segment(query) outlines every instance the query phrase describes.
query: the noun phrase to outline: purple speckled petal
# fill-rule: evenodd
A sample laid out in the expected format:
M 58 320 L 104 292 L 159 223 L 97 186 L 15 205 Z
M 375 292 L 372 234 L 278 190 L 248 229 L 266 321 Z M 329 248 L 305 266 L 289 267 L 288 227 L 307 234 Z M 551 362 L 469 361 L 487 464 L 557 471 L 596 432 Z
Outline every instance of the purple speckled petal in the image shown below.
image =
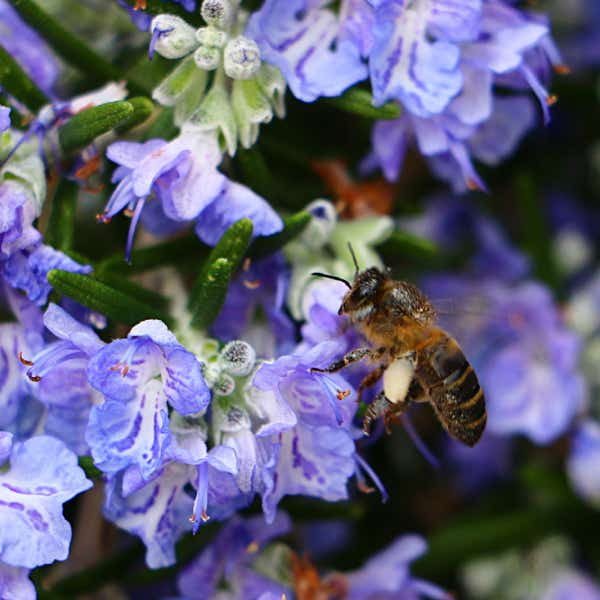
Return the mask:
M 131 465 L 136 465 L 145 479 L 151 477 L 161 465 L 164 453 L 170 438 L 166 401 L 159 381 L 153 379 L 137 390 L 138 397 L 130 401 L 106 399 L 105 402 L 92 408 L 86 433 L 86 440 L 90 447 L 96 466 L 106 473 L 111 475 Z
M 54 334 L 58 338 L 71 341 L 75 346 L 83 351 L 89 356 L 100 350 L 105 345 L 92 329 L 84 325 L 75 319 L 63 309 L 54 303 L 50 303 L 44 314 L 44 324 L 48 330 Z
M 131 338 L 146 336 L 156 343 L 158 345 L 178 345 L 177 339 L 164 322 L 157 319 L 148 319 L 137 324 L 129 332 L 128 337 Z
M 27 367 L 21 363 L 18 357 L 20 351 L 26 359 L 33 357 L 33 350 L 28 342 L 26 332 L 19 324 L 1 324 L 0 329 L 0 428 L 6 428 L 13 425 L 22 404 L 30 393 L 27 386 L 27 380 L 25 374 Z
M 355 472 L 354 451 L 354 443 L 349 433 L 342 429 L 327 427 L 310 427 L 298 424 L 294 429 L 280 433 L 281 446 L 275 467 L 272 486 L 263 495 L 263 510 L 268 521 L 272 520 L 279 502 L 285 495 L 307 495 L 333 502 L 348 498 L 347 486 L 348 480 Z
M 121 141 L 113 143 L 107 147 L 106 156 L 112 161 L 120 165 L 129 169 L 135 169 L 146 157 L 167 145 L 167 142 L 161 139 L 152 139 L 142 143 Z
M 459 92 L 464 81 L 459 67 L 460 51 L 456 45 L 442 40 L 432 41 L 426 37 L 427 24 L 431 16 L 429 8 L 425 3 L 414 3 L 408 6 L 389 0 L 381 4 L 376 12 L 375 43 L 369 58 L 369 62 L 374 100 L 374 104 L 380 105 L 391 99 L 400 100 L 411 113 L 422 116 L 440 113 Z
M 0 431 L 0 466 L 2 466 L 8 458 L 12 450 L 13 442 L 13 434 L 9 432 L 4 431 Z
M 103 348 L 91 358 L 88 367 L 88 377 L 91 385 L 107 397 L 122 402 L 127 402 L 134 399 L 137 395 L 137 389 L 160 372 L 164 357 L 160 347 L 146 337 L 115 340 Z
M 4 275 L 11 286 L 25 291 L 31 301 L 41 306 L 47 302 L 48 295 L 52 289 L 47 280 L 47 275 L 50 270 L 57 269 L 83 274 L 87 274 L 92 271 L 92 267 L 88 265 L 81 265 L 63 253 L 48 246 L 41 245 L 28 255 L 21 253 L 13 255 L 4 265 Z
M 184 173 L 179 173 L 172 181 L 165 176 L 157 181 L 157 194 L 161 201 L 165 213 L 169 218 L 180 221 L 190 220 L 194 218 L 221 193 L 227 181 L 225 176 L 216 169 L 221 161 L 222 156 L 216 136 L 212 133 L 194 132 L 184 132 L 175 140 L 171 144 L 177 143 L 179 147 L 189 149 L 193 158 L 189 169 Z
M 35 247 L 41 239 L 41 234 L 31 225 L 38 215 L 38 211 L 25 193 L 22 187 L 14 182 L 9 181 L 0 184 L 0 258 L 8 258 L 19 250 Z
M 192 499 L 183 489 L 189 481 L 190 470 L 187 466 L 175 463 L 170 463 L 163 468 L 160 474 L 138 490 L 123 498 L 118 490 L 119 477 L 110 481 L 111 493 L 107 494 L 107 503 L 105 507 L 105 516 L 119 527 L 141 538 L 146 546 L 146 562 L 149 568 L 155 569 L 169 566 L 175 563 L 175 543 L 185 531 L 192 530 L 189 520 L 192 510 Z
M 548 27 L 544 25 L 526 17 L 523 12 L 505 3 L 496 0 L 484 3 L 481 24 L 481 34 L 478 40 L 464 45 L 462 50 L 464 58 L 485 69 L 489 69 L 497 74 L 515 70 L 523 63 L 523 52 L 539 43 L 548 33 Z
M 165 368 L 163 376 L 164 386 L 163 390 L 169 404 L 181 414 L 188 414 L 198 412 L 206 408 L 210 400 L 210 393 L 202 375 L 201 364 L 193 354 L 181 346 L 165 349 L 166 354 Z
M 479 160 L 489 165 L 496 165 L 513 153 L 525 135 L 534 127 L 536 120 L 536 112 L 533 99 L 525 97 L 517 97 L 503 98 L 494 98 L 494 105 L 491 117 L 478 128 L 468 142 L 469 147 L 473 155 Z
M 342 18 L 357 20 L 353 23 L 341 22 L 332 11 L 324 8 L 325 2 L 321 0 L 267 0 L 260 9 L 252 15 L 245 33 L 259 44 L 262 59 L 278 67 L 281 71 L 295 96 L 306 102 L 311 102 L 320 96 L 336 96 L 355 83 L 366 78 L 367 69 L 361 58 L 361 52 L 366 49 L 352 32 L 365 27 L 359 22 L 364 19 L 352 5 Z M 368 7 L 362 6 L 363 11 L 368 12 Z
M 251 386 L 246 389 L 246 402 L 249 408 L 256 417 L 259 423 L 255 433 L 257 437 L 268 436 L 279 433 L 294 426 L 297 422 L 296 415 L 286 402 L 282 401 L 279 395 L 272 391 L 259 390 L 257 387 Z
M 62 516 L 62 503 L 93 486 L 77 463 L 77 457 L 60 441 L 48 436 L 38 436 L 14 445 L 10 460 L 10 469 L 0 474 L 0 560 L 11 565 L 32 568 L 58 560 L 63 560 L 67 557 L 71 535 L 70 525 Z
M 25 568 L 14 567 L 0 562 L 0 597 L 7 600 L 34 600 L 37 598 L 35 587 L 29 578 L 29 570 Z
M 251 219 L 254 227 L 252 236 L 267 236 L 276 233 L 282 229 L 283 223 L 279 216 L 264 199 L 256 194 L 250 189 L 244 185 L 229 181 L 219 196 L 200 213 L 196 226 L 196 233 L 203 242 L 210 245 L 216 244 L 227 228 L 240 219 L 245 218 Z

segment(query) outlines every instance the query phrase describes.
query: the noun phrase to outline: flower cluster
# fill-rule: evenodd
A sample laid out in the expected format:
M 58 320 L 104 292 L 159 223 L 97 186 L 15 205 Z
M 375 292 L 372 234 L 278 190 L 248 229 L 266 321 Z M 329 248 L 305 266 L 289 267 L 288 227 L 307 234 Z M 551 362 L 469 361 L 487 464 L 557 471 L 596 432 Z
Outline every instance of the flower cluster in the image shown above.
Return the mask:
M 540 101 L 545 121 L 549 119 L 548 107 L 556 100 L 544 87 L 549 64 L 559 71 L 564 70 L 544 16 L 525 12 L 502 0 L 418 1 L 408 3 L 391 0 L 344 0 L 337 14 L 323 2 L 270 0 L 249 20 L 248 33 L 257 40 L 264 59 L 280 68 L 294 94 L 302 100 L 310 102 L 321 96 L 336 96 L 352 85 L 369 77 L 373 91 L 373 102 L 377 107 L 388 101 L 398 102 L 404 111 L 399 119 L 375 123 L 372 136 L 373 150 L 362 165 L 366 171 L 380 166 L 388 180 L 398 178 L 409 141 L 415 140 L 421 153 L 429 158 L 434 171 L 460 189 L 486 187 L 472 166 L 471 157 L 493 165 L 512 153 L 523 136 L 533 126 L 535 115 L 529 99 L 521 94 L 501 96 L 495 90 L 521 91 L 531 89 Z
M 595 529 L 600 498 L 600 377 L 600 276 L 596 268 L 599 214 L 543 182 L 552 169 L 526 158 L 485 177 L 506 203 L 433 192 L 418 160 L 406 159 L 413 142 L 436 175 L 456 192 L 487 189 L 473 162 L 494 166 L 510 155 L 537 120 L 536 96 L 546 125 L 556 97 L 548 91 L 551 71 L 566 73 L 546 16 L 510 0 L 117 0 L 103 21 L 100 2 L 0 0 L 0 429 L 0 598 L 34 599 L 41 588 L 49 597 L 90 596 L 108 582 L 107 595 L 218 600 L 360 600 L 452 597 L 428 578 L 460 587 L 466 598 L 599 598 L 599 590 L 580 567 L 595 563 L 597 552 L 572 518 L 559 523 L 590 561 L 579 566 L 567 538 L 547 538 L 546 524 L 580 510 Z M 467 380 L 484 390 L 487 431 L 474 449 L 448 437 L 464 407 L 483 408 L 483 398 L 453 395 Z M 559 116 L 560 137 L 540 159 L 570 175 L 585 161 L 563 141 L 582 134 Z M 416 282 L 436 307 L 429 324 L 400 296 L 404 279 Z M 438 326 L 458 341 L 478 380 L 464 364 L 454 366 Z M 439 406 L 440 386 L 459 411 Z M 506 551 L 489 560 L 472 556 L 480 546 L 488 554 Z M 358 285 L 365 270 L 378 280 Z M 405 431 L 391 432 L 397 416 Z M 362 428 L 372 418 L 372 435 Z

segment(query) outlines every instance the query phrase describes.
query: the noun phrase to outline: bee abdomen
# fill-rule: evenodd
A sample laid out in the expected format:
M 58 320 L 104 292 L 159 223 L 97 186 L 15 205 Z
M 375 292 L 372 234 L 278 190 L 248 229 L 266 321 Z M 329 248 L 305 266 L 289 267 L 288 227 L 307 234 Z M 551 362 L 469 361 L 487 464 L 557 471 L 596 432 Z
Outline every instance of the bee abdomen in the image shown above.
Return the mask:
M 447 348 L 443 358 L 438 355 L 437 366 L 438 373 L 445 376 L 439 384 L 432 391 L 431 395 L 435 410 L 447 430 L 451 435 L 467 445 L 472 446 L 478 441 L 484 430 L 486 422 L 486 411 L 484 395 L 472 366 L 468 362 L 455 342 L 453 348 Z

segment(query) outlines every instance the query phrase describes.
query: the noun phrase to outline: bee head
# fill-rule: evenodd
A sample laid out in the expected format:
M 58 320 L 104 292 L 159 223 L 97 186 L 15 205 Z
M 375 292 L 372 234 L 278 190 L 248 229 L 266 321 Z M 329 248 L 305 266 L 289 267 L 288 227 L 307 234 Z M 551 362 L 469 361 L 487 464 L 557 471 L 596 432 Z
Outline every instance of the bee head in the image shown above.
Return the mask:
M 338 312 L 339 315 L 348 314 L 354 321 L 361 321 L 369 317 L 375 307 L 375 302 L 381 290 L 383 283 L 389 276 L 377 267 L 370 267 L 372 268 L 357 272 L 351 287 L 344 297 Z

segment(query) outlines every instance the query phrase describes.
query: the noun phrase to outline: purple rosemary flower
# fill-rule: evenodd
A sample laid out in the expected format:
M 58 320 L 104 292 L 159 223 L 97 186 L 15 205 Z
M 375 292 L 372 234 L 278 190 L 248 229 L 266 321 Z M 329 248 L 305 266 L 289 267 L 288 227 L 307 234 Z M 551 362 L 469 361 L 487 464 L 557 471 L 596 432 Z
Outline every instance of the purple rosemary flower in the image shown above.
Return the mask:
M 184 532 L 197 528 L 210 518 L 227 518 L 237 509 L 248 504 L 239 502 L 240 493 L 233 479 L 237 471 L 235 452 L 230 448 L 218 445 L 208 452 L 202 430 L 197 423 L 190 422 L 173 428 L 173 439 L 160 466 L 148 480 L 136 465 L 129 467 L 117 475 L 110 478 L 104 514 L 118 526 L 140 537 L 147 547 L 146 562 L 151 569 L 169 566 L 175 562 L 174 544 Z M 195 499 L 186 492 L 189 486 L 197 487 Z
M 373 18 L 371 7 L 362 0 L 343 0 L 338 16 L 328 6 L 327 0 L 266 0 L 259 11 L 252 14 L 245 34 L 257 42 L 263 60 L 279 68 L 295 96 L 306 102 L 311 102 L 320 96 L 337 96 L 350 86 L 366 78 L 368 73 L 364 60 L 370 49 L 372 36 Z
M 41 209 L 30 197 L 27 192 L 19 183 L 12 181 L 0 182 L 0 264 L 17 252 L 26 248 L 34 247 L 41 241 L 41 235 L 33 225 L 34 220 L 38 217 Z
M 107 148 L 107 156 L 121 166 L 115 170 L 113 181 L 119 183 L 99 220 L 107 221 L 126 208 L 132 217 L 127 244 L 127 257 L 130 253 L 135 231 L 146 202 L 153 193 L 165 214 L 170 219 L 182 222 L 196 220 L 196 234 L 203 242 L 214 245 L 229 226 L 241 218 L 248 217 L 254 221 L 254 235 L 270 235 L 282 229 L 282 221 L 264 200 L 243 185 L 230 181 L 216 169 L 222 157 L 215 135 L 191 131 L 183 131 L 181 135 L 170 142 L 157 139 L 150 140 L 142 144 L 133 142 L 116 142 Z
M 571 440 L 571 446 L 567 466 L 567 471 L 576 492 L 590 503 L 600 504 L 600 473 L 597 467 L 600 460 L 600 424 L 596 421 L 588 418 L 578 425 Z
M 263 259 L 246 264 L 238 276 L 233 280 L 228 289 L 224 305 L 212 328 L 213 335 L 222 340 L 244 339 L 252 345 L 259 355 L 266 358 L 290 351 L 295 343 L 295 327 L 289 316 L 285 312 L 285 301 L 289 279 L 289 269 L 282 255 L 278 253 Z M 262 310 L 269 323 L 268 329 L 257 324 L 255 317 L 258 310 Z
M 72 450 L 80 454 L 88 453 L 88 446 L 85 440 L 85 433 L 92 404 L 99 399 L 99 394 L 92 389 L 87 379 L 86 368 L 90 357 L 105 345 L 92 330 L 75 319 L 59 306 L 51 303 L 43 316 L 43 324 L 54 339 L 45 343 L 38 342 L 31 355 L 24 349 L 20 352 L 21 362 L 28 365 L 27 376 L 30 381 L 28 389 L 46 409 L 44 420 L 44 431 L 60 439 Z
M 289 590 L 284 586 L 273 581 L 253 570 L 251 564 L 258 554 L 273 539 L 289 532 L 291 528 L 291 521 L 285 513 L 278 512 L 271 524 L 267 525 L 261 516 L 245 519 L 235 516 L 221 530 L 214 541 L 182 571 L 178 578 L 178 586 L 182 596 L 189 600 L 208 600 L 216 597 L 218 585 L 224 578 L 232 600 L 258 600 L 264 594 L 272 593 L 279 600 Z
M 63 253 L 46 245 L 40 245 L 31 250 L 14 253 L 2 266 L 2 273 L 6 282 L 14 288 L 24 291 L 30 300 L 39 306 L 43 306 L 47 301 L 52 288 L 47 279 L 48 272 L 53 269 L 58 269 L 81 274 L 88 274 L 92 271 L 92 267 L 88 265 L 81 265 Z
M 36 428 L 43 409 L 35 397 L 26 374 L 27 367 L 20 357 L 32 357 L 43 345 L 42 331 L 43 327 L 41 311 L 26 298 L 6 287 L 5 294 L 7 302 L 18 322 L 0 324 L 0 429 L 11 431 L 19 438 L 31 435 Z
M 92 408 L 86 436 L 96 465 L 106 473 L 111 475 L 131 465 L 138 466 L 144 478 L 150 477 L 160 466 L 170 438 L 167 404 L 181 414 L 191 414 L 205 409 L 209 401 L 209 391 L 202 376 L 201 365 L 193 354 L 187 351 L 161 321 L 149 320 L 136 325 L 125 339 L 116 340 L 104 347 L 90 359 L 87 370 L 89 383 L 104 395 L 105 402 Z
M 77 457 L 60 441 L 48 436 L 37 436 L 22 442 L 13 442 L 11 434 L 0 433 L 1 460 L 5 468 L 0 475 L 0 561 L 11 566 L 32 568 L 58 560 L 63 560 L 67 557 L 71 535 L 70 525 L 62 516 L 62 505 L 68 500 L 93 486 L 77 463 Z
M 549 118 L 548 106 L 555 100 L 541 83 L 551 63 L 560 69 L 560 59 L 550 39 L 548 26 L 541 17 L 525 13 L 499 0 L 462 2 L 457 10 L 456 3 L 441 1 L 426 8 L 424 3 L 407 7 L 390 0 L 378 2 L 374 49 L 370 56 L 370 67 L 375 99 L 379 103 L 391 99 L 398 100 L 406 110 L 397 121 L 376 123 L 372 137 L 373 151 L 362 164 L 365 171 L 380 166 L 388 179 L 396 180 L 400 172 L 407 145 L 414 139 L 421 153 L 428 157 L 436 174 L 450 181 L 456 191 L 486 187 L 472 164 L 472 157 L 493 166 L 513 152 L 522 137 L 534 124 L 535 115 L 530 100 L 522 96 L 496 97 L 495 88 L 501 87 L 516 91 L 532 90 L 539 98 L 546 122 Z M 410 47 L 410 58 L 404 58 Z
M 0 0 L 0 37 L 4 47 L 20 65 L 31 78 L 46 94 L 51 95 L 53 86 L 59 71 L 57 63 L 48 47 L 37 33 L 23 22 L 16 12 L 6 0 Z
M 31 581 L 28 576 L 29 570 L 25 568 L 11 566 L 0 562 L 0 597 L 9 599 L 20 600 L 35 600 L 37 596 L 34 584 Z
M 429 598 L 435 600 L 449 600 L 452 596 L 432 583 L 413 577 L 410 572 L 410 563 L 425 553 L 427 546 L 425 541 L 420 535 L 404 535 L 396 540 L 388 547 L 371 558 L 358 570 L 341 576 L 347 591 L 346 600 L 368 600 L 374 597 L 399 598 Z
M 263 509 L 268 521 L 273 520 L 278 502 L 286 495 L 302 494 L 333 501 L 348 498 L 347 481 L 356 471 L 355 450 L 351 422 L 356 406 L 352 387 L 338 374 L 326 375 L 310 373 L 309 368 L 327 366 L 337 354 L 339 349 L 336 341 L 322 343 L 305 352 L 282 357 L 270 364 L 266 363 L 260 367 L 253 382 L 258 389 L 272 392 L 296 413 L 297 421 L 295 426 L 278 434 L 278 448 L 274 466 L 265 474 L 269 477 L 263 495 Z

